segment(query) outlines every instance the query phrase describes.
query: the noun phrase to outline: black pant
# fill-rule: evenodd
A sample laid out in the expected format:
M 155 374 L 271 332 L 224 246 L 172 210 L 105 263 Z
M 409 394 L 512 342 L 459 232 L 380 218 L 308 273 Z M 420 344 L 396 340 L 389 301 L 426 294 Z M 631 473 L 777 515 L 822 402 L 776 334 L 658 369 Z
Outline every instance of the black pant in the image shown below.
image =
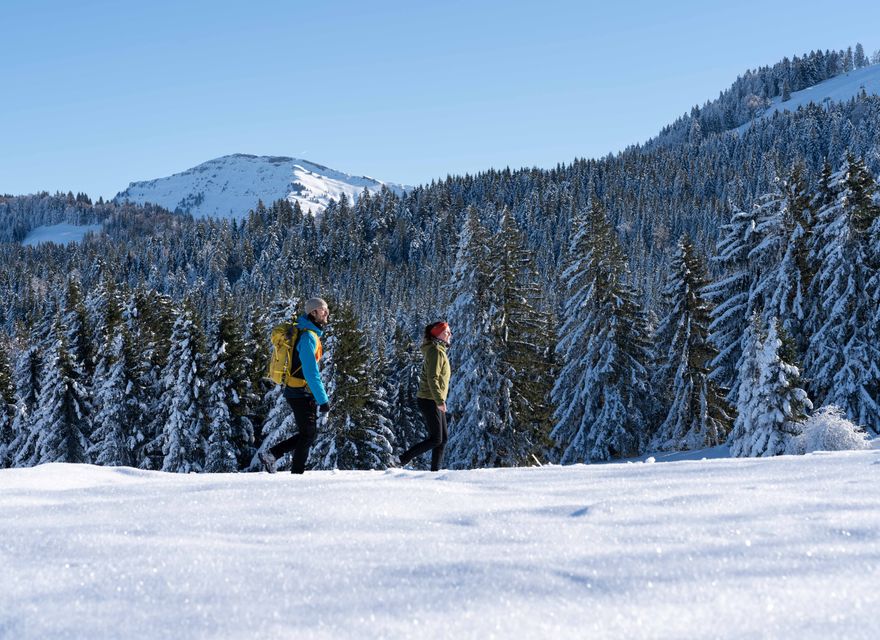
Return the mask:
M 417 403 L 425 421 L 429 435 L 427 439 L 413 446 L 400 456 L 401 464 L 405 464 L 414 458 L 430 450 L 432 451 L 431 470 L 436 472 L 440 469 L 444 452 L 448 437 L 446 414 L 438 409 L 437 405 L 433 400 L 418 398 Z
M 298 433 L 270 448 L 272 455 L 279 458 L 289 452 L 294 450 L 291 473 L 303 474 L 310 449 L 315 440 L 317 431 L 317 406 L 313 397 L 286 397 L 293 412 L 298 429 Z

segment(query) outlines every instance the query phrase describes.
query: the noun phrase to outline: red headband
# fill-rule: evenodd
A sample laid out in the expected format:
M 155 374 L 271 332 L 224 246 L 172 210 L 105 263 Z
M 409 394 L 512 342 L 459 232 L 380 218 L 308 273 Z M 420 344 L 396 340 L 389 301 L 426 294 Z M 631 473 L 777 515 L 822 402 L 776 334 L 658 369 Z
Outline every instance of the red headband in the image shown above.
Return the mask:
M 431 335 L 435 337 L 439 337 L 449 326 L 447 322 L 438 322 L 431 330 Z

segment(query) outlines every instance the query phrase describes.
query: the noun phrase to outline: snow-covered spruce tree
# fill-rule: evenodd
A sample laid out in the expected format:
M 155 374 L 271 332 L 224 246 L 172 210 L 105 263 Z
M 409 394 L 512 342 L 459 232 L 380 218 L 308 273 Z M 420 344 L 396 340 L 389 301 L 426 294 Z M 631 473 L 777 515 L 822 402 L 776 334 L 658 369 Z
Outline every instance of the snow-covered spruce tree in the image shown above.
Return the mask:
M 253 447 L 254 436 L 250 413 L 255 398 L 250 386 L 250 356 L 245 350 L 243 331 L 236 320 L 233 311 L 226 303 L 213 329 L 208 353 L 209 369 L 208 377 L 207 416 L 209 420 L 206 464 L 204 469 L 209 472 L 233 472 L 245 467 L 250 463 L 255 451 Z
M 0 403 L 0 469 L 4 468 L 8 468 L 13 465 L 14 453 L 12 446 L 14 439 L 13 425 L 14 405 L 4 404 Z
M 172 332 L 167 363 L 163 372 L 164 391 L 160 410 L 165 422 L 161 437 L 163 457 L 162 471 L 185 473 L 203 470 L 207 422 L 203 404 L 206 384 L 202 362 L 204 356 L 201 347 L 202 340 L 192 312 L 186 304 L 178 312 Z
M 102 274 L 100 282 L 86 297 L 81 313 L 83 328 L 81 332 L 87 334 L 86 342 L 90 347 L 90 351 L 86 355 L 90 357 L 86 361 L 86 372 L 90 378 L 103 355 L 100 350 L 110 346 L 112 335 L 122 320 L 123 296 L 113 279 L 106 270 Z M 74 319 L 69 311 L 65 318 L 65 323 L 69 323 Z M 69 327 L 67 336 L 71 337 L 71 331 Z M 80 351 L 87 351 L 84 346 Z
M 13 465 L 14 453 L 12 449 L 12 444 L 15 439 L 15 434 L 13 430 L 13 421 L 15 402 L 15 390 L 11 371 L 5 345 L 0 340 L 0 468 L 8 468 Z
M 87 463 L 91 461 L 88 453 L 90 446 L 88 437 L 91 430 L 87 410 L 87 395 L 64 344 L 63 328 L 58 323 L 55 330 L 55 341 L 44 359 L 39 395 L 32 430 L 37 434 L 36 447 L 38 464 L 54 462 Z
M 562 275 L 565 289 L 561 332 L 557 353 L 561 370 L 553 390 L 557 423 L 551 435 L 556 444 L 558 460 L 563 464 L 586 463 L 637 454 L 647 429 L 644 407 L 648 391 L 646 366 L 649 360 L 646 318 L 631 287 L 624 253 L 600 203 L 593 198 L 587 218 L 579 213 L 575 217 L 569 251 L 568 264 Z
M 449 287 L 452 301 L 448 319 L 453 331 L 453 344 L 449 351 L 452 375 L 448 397 L 450 435 L 445 456 L 445 465 L 451 468 L 472 468 L 482 466 L 495 455 L 492 434 L 500 432 L 503 419 L 499 414 L 499 397 L 509 397 L 509 379 L 501 378 L 502 366 L 492 332 L 492 310 L 490 288 L 492 270 L 489 262 L 490 236 L 480 221 L 479 211 L 472 207 L 468 209 L 464 228 L 460 234 L 455 264 Z
M 215 360 L 212 364 L 208 375 L 212 381 L 208 390 L 207 403 L 208 435 L 205 471 L 215 473 L 228 473 L 237 471 L 236 452 L 232 442 L 232 421 L 224 375 L 221 362 Z
M 62 323 L 64 330 L 64 337 L 71 363 L 80 379 L 84 382 L 84 386 L 91 392 L 91 380 L 95 367 L 95 349 L 100 344 L 93 344 L 91 332 L 88 324 L 86 308 L 82 296 L 80 284 L 74 277 L 69 277 L 62 305 L 63 310 Z
M 4 340 L 0 340 L 0 402 L 4 402 L 8 405 L 14 404 L 15 400 L 15 385 L 10 364 L 8 353 L 8 349 Z
M 10 447 L 13 466 L 21 467 L 34 466 L 38 461 L 36 445 L 38 435 L 33 428 L 39 394 L 42 365 L 38 348 L 34 346 L 29 346 L 20 351 L 17 357 L 13 374 L 16 392 L 15 412 L 12 425 L 13 437 Z
M 564 268 L 560 276 L 560 288 L 562 292 L 560 338 L 557 348 L 557 359 L 561 368 L 553 391 L 553 401 L 557 408 L 555 417 L 556 425 L 551 435 L 556 445 L 554 459 L 575 462 L 577 455 L 575 451 L 569 452 L 569 444 L 577 438 L 584 440 L 583 430 L 589 428 L 586 404 L 589 389 L 584 386 L 584 375 L 587 371 L 586 362 L 591 346 L 589 342 L 596 318 L 595 270 L 588 270 L 596 258 L 596 249 L 599 245 L 592 225 L 597 221 L 591 195 L 589 215 L 580 209 L 573 211 L 571 219 L 571 230 Z
M 489 286 L 491 334 L 499 357 L 502 376 L 508 380 L 501 386 L 509 392 L 499 394 L 497 414 L 505 418 L 499 422 L 500 431 L 493 434 L 492 456 L 481 466 L 510 466 L 531 465 L 548 448 L 552 412 L 550 400 L 552 355 L 555 339 L 553 324 L 554 315 L 548 311 L 533 265 L 534 257 L 525 247 L 525 240 L 510 211 L 505 209 L 502 214 L 498 232 L 491 238 L 489 260 L 492 270 Z
M 140 288 L 126 301 L 122 311 L 123 325 L 132 341 L 133 360 L 130 375 L 135 384 L 129 390 L 145 408 L 132 425 L 130 431 L 134 440 L 133 449 L 135 466 L 145 469 L 161 469 L 164 458 L 161 435 L 165 426 L 165 415 L 163 411 L 164 392 L 163 373 L 167 362 L 175 316 L 174 306 L 170 298 L 153 290 Z
M 36 349 L 40 359 L 40 367 L 46 354 L 54 345 L 56 338 L 56 327 L 59 315 L 64 312 L 59 310 L 59 302 L 54 297 L 50 297 L 45 302 L 42 308 L 42 313 L 35 311 L 30 321 L 27 343 Z
M 759 457 L 780 455 L 786 452 L 790 439 L 801 432 L 802 424 L 813 406 L 806 393 L 800 386 L 799 369 L 787 359 L 794 355 L 793 345 L 780 331 L 778 322 L 774 317 L 768 327 L 756 312 L 743 339 L 743 354 L 741 360 L 741 387 L 737 409 L 738 414 L 729 441 L 731 455 L 738 457 Z
M 332 323 L 325 334 L 322 376 L 331 401 L 332 410 L 328 419 L 321 421 L 315 443 L 310 453 L 308 467 L 315 469 L 386 469 L 391 463 L 393 435 L 387 422 L 371 403 L 378 386 L 374 378 L 374 349 L 368 344 L 366 335 L 360 327 L 357 318 L 347 303 L 331 304 L 334 311 Z
M 382 469 L 386 468 L 394 461 L 395 437 L 390 400 L 392 393 L 390 388 L 388 375 L 391 369 L 391 365 L 386 355 L 386 347 L 381 345 L 377 351 L 373 351 L 370 355 L 368 365 L 374 391 L 367 399 L 365 408 L 366 414 L 378 436 L 370 436 L 370 442 L 375 440 L 380 443 L 373 452 L 373 459 L 366 462 L 371 469 L 375 468 Z M 386 441 L 390 448 L 386 450 L 383 445 Z
M 722 390 L 709 377 L 711 361 L 717 356 L 717 351 L 707 338 L 711 309 L 701 293 L 708 281 L 704 262 L 686 233 L 680 240 L 677 252 L 673 260 L 664 293 L 670 311 L 658 326 L 655 342 L 662 365 L 653 377 L 652 386 L 656 393 L 668 390 L 670 401 L 664 408 L 665 416 L 651 443 L 651 449 L 668 450 L 691 450 L 723 444 L 729 434 L 732 423 L 732 411 L 723 398 Z
M 93 427 L 100 430 L 100 434 L 91 434 L 89 456 L 98 464 L 112 466 L 131 465 L 133 461 L 129 451 L 129 432 L 133 429 L 132 418 L 141 414 L 126 407 L 130 376 L 134 372 L 127 366 L 133 363 L 130 343 L 114 344 L 114 338 L 119 334 L 122 321 L 122 310 L 120 297 L 115 284 L 105 271 L 101 282 L 89 295 L 84 303 L 79 303 L 78 285 L 72 279 L 69 284 L 63 323 L 65 327 L 65 344 L 74 346 L 69 351 L 74 368 L 94 403 Z M 124 348 L 129 351 L 127 360 L 114 371 L 113 366 Z
M 752 311 L 760 309 L 765 310 L 765 315 L 771 299 L 778 289 L 778 277 L 777 270 L 785 251 L 785 245 L 788 239 L 783 223 L 788 204 L 782 181 L 778 177 L 773 180 L 771 189 L 757 198 L 753 205 L 755 227 L 753 235 L 756 245 L 748 252 L 747 259 L 753 276 L 750 288 L 747 308 Z
M 780 241 L 779 247 L 781 256 L 774 268 L 766 272 L 768 300 L 765 307 L 765 319 L 775 316 L 780 319 L 783 330 L 794 340 L 799 359 L 803 358 L 807 346 L 806 323 L 812 311 L 812 302 L 807 289 L 815 272 L 809 257 L 809 249 L 812 242 L 813 226 L 812 197 L 804 176 L 804 166 L 798 163 L 793 169 L 785 186 L 785 205 L 780 214 L 780 221 L 776 228 Z
M 145 373 L 149 366 L 149 357 L 142 346 L 138 302 L 138 292 L 130 292 L 121 305 L 118 327 L 115 333 L 122 336 L 122 345 L 117 345 L 115 349 L 111 347 L 108 351 L 121 353 L 123 362 L 122 366 L 126 367 L 126 402 L 131 406 L 139 408 L 129 417 L 128 434 L 128 447 L 131 452 L 130 457 L 131 466 L 140 466 L 142 450 L 147 441 L 145 430 L 153 405 L 151 394 L 152 389 L 147 389 L 145 383 Z M 102 407 L 97 406 L 96 410 L 100 412 Z M 99 377 L 96 371 L 95 380 Z
M 143 394 L 140 377 L 143 371 L 144 354 L 136 347 L 131 329 L 138 330 L 130 322 L 136 313 L 132 296 L 123 301 L 115 286 L 109 281 L 100 286 L 91 301 L 89 315 L 95 323 L 93 338 L 100 341 L 95 352 L 95 362 L 91 385 L 94 408 L 94 429 L 90 454 L 95 463 L 110 466 L 134 466 L 138 464 L 137 452 L 144 440 L 142 433 L 145 416 L 149 415 L 150 404 Z
M 812 256 L 817 268 L 810 291 L 816 300 L 816 312 L 810 323 L 812 331 L 805 359 L 811 392 L 819 405 L 838 405 L 850 420 L 867 427 L 876 433 L 880 431 L 880 321 L 877 310 L 880 303 L 880 265 L 876 243 L 880 236 L 877 232 L 880 207 L 873 199 L 878 187 L 861 160 L 849 156 L 844 168 L 831 177 L 830 188 L 834 196 L 818 211 Z
M 874 220 L 869 231 L 869 244 L 871 251 L 869 258 L 873 267 L 873 274 L 867 286 L 867 296 L 873 301 L 874 309 L 873 322 L 875 341 L 880 333 L 880 214 Z M 875 377 L 870 394 L 876 403 L 880 398 L 880 386 L 877 382 L 877 369 L 880 369 L 880 363 L 874 359 Z M 867 427 L 876 434 L 880 434 L 880 424 L 871 425 Z M 875 196 L 875 201 L 880 201 L 880 198 Z
M 93 403 L 95 408 L 94 423 L 90 453 L 92 460 L 97 464 L 109 466 L 134 466 L 136 461 L 135 454 L 138 445 L 137 428 L 147 407 L 137 389 L 137 382 L 135 378 L 137 357 L 131 349 L 131 338 L 121 324 L 116 326 L 115 335 L 108 336 L 109 344 L 101 350 L 101 356 L 94 376 Z
M 269 333 L 262 315 L 252 309 L 246 324 L 243 347 L 244 353 L 248 355 L 248 365 L 246 374 L 251 394 L 247 404 L 250 419 L 253 426 L 253 433 L 254 441 L 252 447 L 254 454 L 250 461 L 245 461 L 242 468 L 248 468 L 262 444 L 262 429 L 268 414 L 268 408 L 264 400 L 266 393 L 270 389 L 270 384 L 266 377 L 271 352 L 268 346 L 266 337 Z
M 394 434 L 395 447 L 398 455 L 425 438 L 425 426 L 416 402 L 416 398 L 420 382 L 422 355 L 418 347 L 418 343 L 398 325 L 395 330 L 392 346 L 393 352 L 386 381 L 391 428 Z M 426 456 L 411 461 L 418 468 L 427 469 Z
M 735 209 L 728 224 L 722 226 L 720 238 L 716 246 L 716 254 L 711 260 L 721 269 L 721 276 L 709 284 L 704 291 L 705 298 L 714 305 L 710 327 L 710 340 L 719 352 L 712 362 L 710 378 L 722 388 L 728 389 L 727 399 L 731 406 L 736 406 L 739 382 L 737 365 L 741 356 L 741 340 L 754 310 L 750 294 L 755 278 L 755 269 L 749 260 L 749 253 L 758 246 L 760 239 L 756 230 L 758 209 L 750 208 L 748 212 Z

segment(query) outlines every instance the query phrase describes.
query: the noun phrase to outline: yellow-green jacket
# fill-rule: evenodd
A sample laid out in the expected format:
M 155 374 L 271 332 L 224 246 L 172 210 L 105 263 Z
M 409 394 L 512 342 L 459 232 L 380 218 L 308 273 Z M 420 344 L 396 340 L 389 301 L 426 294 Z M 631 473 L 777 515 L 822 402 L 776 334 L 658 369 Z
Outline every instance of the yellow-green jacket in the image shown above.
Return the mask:
M 430 399 L 439 404 L 444 403 L 447 397 L 451 371 L 447 351 L 447 345 L 436 339 L 422 344 L 421 348 L 424 358 L 420 381 L 420 386 L 417 394 L 417 398 Z

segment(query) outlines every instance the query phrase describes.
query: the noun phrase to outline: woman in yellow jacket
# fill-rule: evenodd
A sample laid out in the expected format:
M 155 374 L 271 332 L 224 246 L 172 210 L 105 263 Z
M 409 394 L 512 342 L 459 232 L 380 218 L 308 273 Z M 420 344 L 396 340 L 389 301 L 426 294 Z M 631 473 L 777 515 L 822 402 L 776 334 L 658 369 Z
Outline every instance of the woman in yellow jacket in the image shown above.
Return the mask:
M 417 394 L 417 402 L 426 424 L 429 434 L 427 439 L 414 445 L 400 456 L 401 466 L 407 464 L 414 458 L 428 451 L 432 451 L 431 470 L 438 471 L 441 467 L 444 450 L 448 439 L 446 412 L 446 400 L 451 372 L 447 353 L 452 333 L 448 323 L 440 321 L 430 324 L 425 328 L 424 341 L 421 347 L 424 358 L 419 390 Z

